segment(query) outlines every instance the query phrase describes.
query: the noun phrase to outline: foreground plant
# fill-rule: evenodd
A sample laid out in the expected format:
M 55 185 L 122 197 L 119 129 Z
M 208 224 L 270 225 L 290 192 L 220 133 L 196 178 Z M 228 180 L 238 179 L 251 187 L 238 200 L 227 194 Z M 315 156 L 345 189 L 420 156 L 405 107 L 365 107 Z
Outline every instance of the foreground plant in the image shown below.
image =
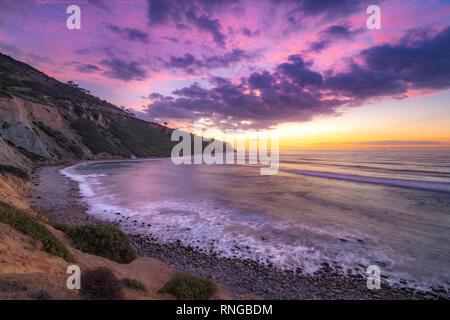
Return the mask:
M 99 300 L 121 300 L 125 298 L 122 291 L 122 283 L 109 268 L 103 267 L 99 267 L 94 269 L 90 269 L 83 272 L 83 275 L 81 279 L 81 293 L 84 297 L 88 299 Z
M 160 291 L 162 293 L 169 293 L 173 295 L 179 299 L 186 300 L 206 300 L 212 297 L 216 290 L 216 285 L 210 280 L 194 276 L 181 273 L 178 273 L 171 278 L 164 286 Z
M 147 289 L 144 284 L 137 280 L 128 278 L 123 278 L 121 281 L 123 287 L 136 291 L 148 292 L 147 291 Z
M 7 224 L 22 233 L 42 242 L 43 246 L 42 250 L 52 255 L 60 257 L 64 259 L 68 262 L 74 262 L 75 260 L 70 253 L 58 239 L 43 225 L 34 217 L 21 210 L 0 201 L 0 222 Z
M 127 235 L 119 229 L 117 227 L 105 225 L 83 225 L 70 228 L 58 226 L 65 231 L 68 236 L 70 237 L 77 248 L 86 253 L 98 255 L 119 263 L 129 263 L 136 258 L 136 254 L 130 243 Z

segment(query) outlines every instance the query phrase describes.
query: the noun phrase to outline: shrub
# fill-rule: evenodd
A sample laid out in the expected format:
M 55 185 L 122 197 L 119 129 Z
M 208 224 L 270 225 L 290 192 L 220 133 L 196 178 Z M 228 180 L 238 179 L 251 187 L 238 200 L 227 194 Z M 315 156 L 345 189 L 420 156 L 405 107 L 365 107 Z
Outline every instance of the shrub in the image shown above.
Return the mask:
M 117 228 L 118 227 L 103 225 L 84 225 L 80 226 L 77 226 L 70 229 L 67 234 L 73 241 L 77 248 L 84 252 L 101 256 L 120 263 L 128 263 L 132 261 L 136 258 L 136 254 L 131 246 L 127 235 Z
M 147 292 L 147 290 L 144 284 L 139 281 L 134 279 L 125 278 L 121 280 L 122 285 L 127 288 L 137 291 Z
M 100 300 L 122 300 L 123 298 L 122 285 L 120 281 L 110 269 L 105 267 L 99 267 L 97 268 L 88 270 L 83 272 L 81 279 L 81 294 L 89 299 Z
M 114 155 L 126 156 L 130 156 L 130 151 L 123 147 L 118 142 L 114 143 L 113 137 L 108 136 L 108 132 L 104 129 L 99 127 L 96 123 L 90 120 L 82 118 L 80 118 L 75 121 L 71 123 L 71 127 L 82 137 L 82 141 L 94 154 L 98 154 L 104 152 Z
M 4 223 L 9 225 L 18 231 L 42 242 L 43 246 L 42 250 L 48 253 L 62 258 L 69 262 L 73 262 L 75 261 L 71 254 L 57 238 L 47 229 L 43 225 L 39 223 L 37 219 L 30 215 L 20 210 L 0 201 L 0 222 Z
M 53 223 L 53 219 L 44 213 L 40 211 L 39 210 L 34 204 L 32 207 L 31 205 L 32 210 L 37 214 L 38 221 L 39 220 L 45 223 L 46 224 L 52 225 Z
M 55 223 L 57 224 L 53 224 L 53 226 L 54 228 L 63 232 L 66 234 L 70 234 L 69 233 L 71 229 L 71 227 L 69 225 L 60 223 Z
M 35 300 L 55 300 L 55 297 L 51 293 L 46 290 L 41 290 L 31 293 L 30 297 Z
M 28 287 L 22 283 L 21 282 L 6 280 L 1 280 L 0 278 L 0 292 L 5 292 L 9 293 L 10 292 L 14 292 L 27 291 L 28 289 Z
M 179 299 L 186 300 L 206 300 L 210 298 L 214 293 L 216 289 L 216 285 L 211 281 L 207 279 L 196 277 L 196 276 L 179 273 L 172 277 L 164 286 L 160 291 L 162 293 L 168 293 L 172 294 Z

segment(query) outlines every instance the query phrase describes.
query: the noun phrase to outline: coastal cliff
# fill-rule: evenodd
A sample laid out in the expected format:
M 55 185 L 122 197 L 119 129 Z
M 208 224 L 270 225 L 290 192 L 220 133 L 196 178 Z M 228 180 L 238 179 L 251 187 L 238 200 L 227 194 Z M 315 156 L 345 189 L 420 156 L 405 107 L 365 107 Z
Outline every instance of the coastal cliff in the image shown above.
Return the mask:
M 32 162 L 48 162 L 119 157 L 151 157 L 168 156 L 173 145 L 170 136 L 172 130 L 157 123 L 149 122 L 137 118 L 131 113 L 92 95 L 72 82 L 64 84 L 25 64 L 0 53 L 0 163 L 17 167 L 22 169 L 30 168 Z
M 123 264 L 80 250 L 63 232 L 56 230 L 51 218 L 40 212 L 29 201 L 35 182 L 31 177 L 38 167 L 88 160 L 143 157 L 168 157 L 174 144 L 170 138 L 172 130 L 165 126 L 136 118 L 132 113 L 91 95 L 87 90 L 80 88 L 72 82 L 64 84 L 25 64 L 0 53 L 0 299 L 76 299 L 85 298 L 75 290 L 67 290 L 66 283 L 68 265 L 76 263 L 83 271 L 105 266 L 117 277 L 129 284 L 123 288 L 125 299 L 174 299 L 173 295 L 159 291 L 178 271 L 155 259 L 140 257 L 128 264 Z M 219 285 L 211 299 L 228 299 L 229 295 Z M 137 282 L 139 290 L 133 289 Z

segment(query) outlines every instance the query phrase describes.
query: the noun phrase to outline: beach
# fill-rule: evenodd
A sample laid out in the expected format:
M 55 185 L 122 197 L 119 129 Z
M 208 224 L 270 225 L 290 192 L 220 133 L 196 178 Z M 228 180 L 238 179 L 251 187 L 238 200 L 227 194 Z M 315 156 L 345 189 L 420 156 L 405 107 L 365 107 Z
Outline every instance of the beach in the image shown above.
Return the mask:
M 71 225 L 105 223 L 115 224 L 128 233 L 133 245 L 140 256 L 146 256 L 158 259 L 166 263 L 170 266 L 200 276 L 209 278 L 223 286 L 235 300 L 247 294 L 252 294 L 265 299 L 448 299 L 447 289 L 438 286 L 426 291 L 413 288 L 404 283 L 404 286 L 394 287 L 387 284 L 386 277 L 382 275 L 381 290 L 368 290 L 365 275 L 366 265 L 356 266 L 350 270 L 341 266 L 338 262 L 324 261 L 318 269 L 312 274 L 298 268 L 294 270 L 284 269 L 270 263 L 264 264 L 248 259 L 221 256 L 216 254 L 213 250 L 209 251 L 199 246 L 190 245 L 186 246 L 180 240 L 168 243 L 160 240 L 157 235 L 136 232 L 137 228 L 133 230 L 129 225 L 138 224 L 138 221 L 131 221 L 124 225 L 117 221 L 99 219 L 87 213 L 88 205 L 84 203 L 81 197 L 78 183 L 61 174 L 62 166 L 44 167 L 37 170 L 33 177 L 34 190 L 31 202 L 37 210 L 46 214 L 56 222 Z M 122 214 L 117 211 L 117 217 Z M 237 251 L 244 250 L 238 247 Z

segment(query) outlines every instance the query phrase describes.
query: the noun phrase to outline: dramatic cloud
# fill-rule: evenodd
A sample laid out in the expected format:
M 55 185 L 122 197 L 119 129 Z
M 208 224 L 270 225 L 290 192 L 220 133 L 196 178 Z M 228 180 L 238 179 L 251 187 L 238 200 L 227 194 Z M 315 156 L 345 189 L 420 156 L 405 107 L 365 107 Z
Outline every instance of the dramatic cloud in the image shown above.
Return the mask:
M 368 5 L 367 1 L 359 0 L 338 0 L 340 1 L 332 0 L 270 0 L 275 4 L 290 4 L 294 7 L 296 11 L 299 11 L 305 15 L 312 15 L 312 16 L 324 14 L 329 18 L 338 16 L 343 17 L 348 15 L 361 9 L 363 5 Z M 382 1 L 374 1 L 369 4 L 377 4 Z
M 224 67 L 229 67 L 231 64 L 246 60 L 247 61 L 253 59 L 254 55 L 249 54 L 242 50 L 238 49 L 233 50 L 222 55 L 204 56 L 199 59 L 193 55 L 187 52 L 184 56 L 178 57 L 172 56 L 166 64 L 167 67 L 182 69 L 187 73 L 194 74 L 201 70 L 208 69 L 212 69 Z
M 427 2 L 420 0 L 409 3 L 399 0 L 380 1 L 341 0 L 143 0 L 131 5 L 121 1 L 87 0 L 82 3 L 82 30 L 68 30 L 64 27 L 65 5 L 60 1 L 0 0 L 0 50 L 64 81 L 71 79 L 82 81 L 88 90 L 116 104 L 134 108 L 142 107 L 142 95 L 149 103 L 144 117 L 150 118 L 190 120 L 209 117 L 214 123 L 229 127 L 243 121 L 253 127 L 265 127 L 285 122 L 306 121 L 316 116 L 339 114 L 348 108 L 387 99 L 407 99 L 439 93 L 444 93 L 430 102 L 437 104 L 450 86 L 448 9 L 441 1 Z M 379 4 L 382 11 L 381 30 L 368 30 L 366 26 L 368 4 Z
M 200 32 L 206 32 L 211 34 L 213 41 L 220 47 L 224 48 L 226 45 L 226 36 L 222 31 L 220 20 L 211 16 L 223 7 L 227 7 L 238 1 L 228 0 L 230 1 L 220 0 L 177 0 L 173 1 L 159 0 L 148 0 L 148 17 L 150 25 L 155 26 L 166 24 L 171 22 L 175 24 L 178 29 L 186 29 L 190 26 Z
M 149 97 L 154 101 L 147 109 L 146 117 L 163 119 L 174 118 L 182 119 L 209 118 L 221 123 L 223 127 L 240 124 L 244 121 L 251 127 L 265 127 L 289 120 L 304 121 L 311 119 L 316 114 L 332 114 L 337 106 L 342 105 L 342 101 L 326 96 L 319 92 L 322 80 L 320 74 L 310 70 L 307 65 L 299 55 L 289 57 L 289 62 L 279 65 L 276 72 L 270 74 L 268 71 L 252 73 L 248 78 L 242 78 L 239 84 L 232 83 L 229 79 L 217 77 L 209 79 L 214 88 L 208 89 L 202 88 L 198 83 L 172 92 L 178 98 L 166 97 L 155 93 Z
M 326 84 L 327 88 L 334 90 L 339 93 L 361 99 L 377 97 L 395 96 L 407 92 L 408 88 L 423 89 L 446 89 L 450 87 L 450 59 L 447 54 L 450 49 L 450 27 L 448 27 L 432 37 L 431 32 L 423 32 L 423 30 L 414 30 L 409 32 L 395 45 L 387 44 L 373 47 L 362 51 L 360 55 L 364 62 L 365 66 L 360 66 L 355 63 L 351 63 L 349 72 L 336 74 L 327 79 Z
M 319 32 L 319 41 L 315 41 L 310 44 L 310 51 L 319 52 L 329 47 L 334 41 L 345 40 L 349 40 L 359 34 L 363 32 L 363 29 L 354 30 L 352 31 L 349 26 L 343 25 L 333 25 Z
M 253 31 L 246 27 L 245 27 L 241 29 L 241 33 L 246 36 L 249 37 L 256 37 L 260 35 L 260 31 L 259 30 Z
M 77 64 L 75 69 L 79 72 L 84 73 L 91 73 L 96 72 L 101 70 L 100 68 L 94 65 L 90 64 Z
M 327 88 L 335 91 L 335 93 L 359 100 L 363 100 L 369 98 L 376 97 L 399 96 L 407 91 L 407 87 L 405 82 L 397 78 L 394 74 L 380 70 L 381 71 L 364 69 L 352 62 L 349 72 L 339 73 L 331 77 L 326 80 L 326 86 Z
M 176 14 L 173 2 L 164 0 L 148 0 L 148 15 L 149 21 L 151 25 L 160 25 L 166 23 L 170 20 L 172 14 Z
M 166 40 L 176 43 L 177 43 L 180 41 L 176 38 L 171 37 L 163 36 L 160 38 Z
M 104 66 L 109 68 L 111 70 L 103 72 L 103 75 L 110 78 L 119 79 L 124 81 L 137 80 L 142 80 L 146 78 L 146 71 L 137 62 L 133 61 L 127 62 L 117 58 L 113 58 L 108 60 L 106 59 L 101 61 L 100 64 Z
M 108 27 L 107 28 L 112 31 L 112 32 L 122 36 L 124 38 L 131 41 L 139 41 L 144 43 L 148 43 L 148 34 L 144 32 L 137 29 L 131 28 L 121 28 L 115 25 L 110 24 L 106 26 Z
M 275 67 L 273 72 L 265 71 L 255 72 L 246 77 L 241 77 L 239 84 L 220 77 L 210 78 L 213 88 L 203 88 L 197 83 L 172 92 L 175 97 L 169 97 L 157 94 L 150 95 L 153 103 L 148 106 L 144 117 L 154 119 L 177 119 L 190 120 L 202 118 L 208 118 L 214 121 L 217 126 L 248 125 L 255 128 L 266 127 L 284 122 L 297 122 L 310 120 L 313 116 L 334 114 L 340 105 L 356 106 L 370 100 L 394 97 L 404 97 L 409 88 L 422 89 L 445 89 L 450 87 L 450 60 L 447 53 L 450 49 L 450 26 L 434 35 L 430 32 L 410 32 L 395 45 L 381 45 L 364 50 L 351 59 L 347 66 L 347 71 L 338 73 L 328 72 L 320 73 L 314 70 L 312 62 L 305 61 L 301 55 L 291 55 L 286 62 Z M 174 65 L 185 68 L 196 64 L 196 58 L 187 54 L 184 58 L 172 61 Z M 326 32 L 336 33 L 348 38 L 348 30 L 328 28 Z M 362 61 L 361 65 L 354 61 Z
M 182 68 L 184 69 L 192 67 L 196 62 L 196 57 L 189 53 L 187 53 L 182 57 L 176 57 L 172 56 L 170 59 L 170 62 L 167 64 L 171 67 L 176 68 Z
M 312 85 L 319 86 L 322 82 L 322 77 L 319 73 L 309 70 L 308 68 L 311 64 L 306 65 L 300 55 L 293 55 L 288 58 L 289 63 L 284 63 L 278 66 L 277 70 L 289 78 L 293 81 L 298 83 L 303 86 L 308 85 Z
M 108 5 L 106 4 L 104 0 L 88 0 L 88 3 L 92 4 L 102 9 L 107 10 L 109 9 Z
M 189 11 L 186 15 L 189 20 L 200 30 L 205 31 L 209 33 L 213 36 L 214 42 L 221 47 L 225 47 L 225 41 L 226 37 L 221 31 L 221 25 L 218 19 L 212 19 L 205 15 L 200 15 L 202 16 L 197 17 L 195 11 Z
M 430 33 L 419 30 L 414 30 L 410 32 L 396 45 L 387 44 L 380 46 L 376 46 L 366 50 L 362 51 L 361 55 L 365 60 L 370 70 L 382 70 L 387 73 L 391 73 L 393 77 L 403 80 L 409 83 L 415 88 L 444 89 L 450 87 L 450 60 L 449 56 L 450 48 L 450 27 L 447 27 L 433 37 L 430 37 Z

